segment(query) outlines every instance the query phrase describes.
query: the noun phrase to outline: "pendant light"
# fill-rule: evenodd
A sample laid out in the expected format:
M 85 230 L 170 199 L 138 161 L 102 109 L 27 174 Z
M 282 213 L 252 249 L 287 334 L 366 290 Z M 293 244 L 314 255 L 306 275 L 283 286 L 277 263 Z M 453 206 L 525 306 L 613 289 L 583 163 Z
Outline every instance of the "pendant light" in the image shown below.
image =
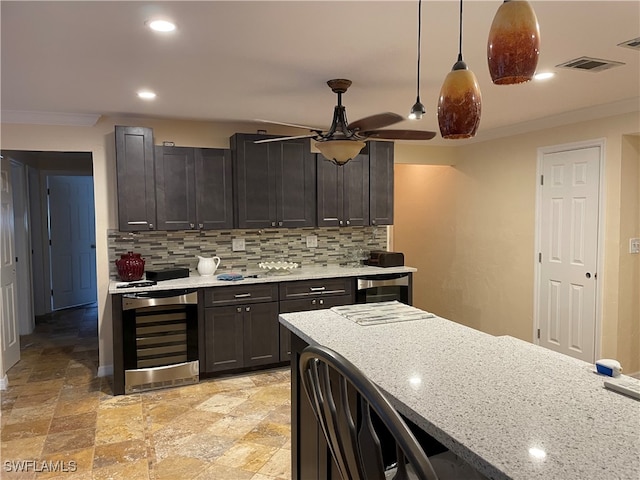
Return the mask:
M 417 94 L 416 103 L 412 107 L 408 118 L 414 120 L 422 118 L 426 111 L 424 106 L 420 100 L 420 68 L 421 46 L 421 0 L 418 0 L 418 14 L 417 57 Z
M 459 38 L 459 51 L 457 61 L 452 67 L 452 71 L 448 73 L 441 88 L 437 113 L 439 126 L 442 137 L 446 139 L 461 139 L 473 137 L 476 133 L 479 125 L 481 113 L 481 94 L 476 77 L 468 68 L 462 57 L 462 37 L 463 1 L 460 1 Z
M 540 44 L 540 35 L 538 22 L 534 11 L 527 0 L 505 0 L 496 13 L 490 29 L 487 46 L 487 56 L 489 69 L 493 83 L 500 85 L 517 84 L 529 81 L 534 76 L 538 61 Z

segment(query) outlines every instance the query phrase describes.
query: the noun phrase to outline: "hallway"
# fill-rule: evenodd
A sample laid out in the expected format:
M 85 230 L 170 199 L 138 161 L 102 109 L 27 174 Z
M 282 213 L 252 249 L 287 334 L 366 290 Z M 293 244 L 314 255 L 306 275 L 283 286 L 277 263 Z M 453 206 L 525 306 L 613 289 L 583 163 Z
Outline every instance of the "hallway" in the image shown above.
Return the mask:
M 290 376 L 288 368 L 204 380 L 196 385 L 116 397 L 112 396 L 111 377 L 95 378 L 98 366 L 97 310 L 95 305 L 56 312 L 36 319 L 34 334 L 21 337 L 21 361 L 8 371 L 9 388 L 1 393 L 1 477 L 9 479 L 176 479 L 269 480 L 290 478 Z

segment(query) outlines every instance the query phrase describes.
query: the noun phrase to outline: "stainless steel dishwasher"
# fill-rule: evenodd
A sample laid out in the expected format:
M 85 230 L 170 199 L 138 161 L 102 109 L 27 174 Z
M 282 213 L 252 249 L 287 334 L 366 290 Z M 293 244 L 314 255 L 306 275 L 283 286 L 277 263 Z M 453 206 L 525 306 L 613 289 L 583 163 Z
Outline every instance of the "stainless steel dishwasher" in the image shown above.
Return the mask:
M 197 308 L 198 299 L 197 290 L 182 290 L 137 292 L 123 295 L 122 301 L 123 321 L 123 353 L 125 394 L 174 386 L 197 383 L 199 379 Z

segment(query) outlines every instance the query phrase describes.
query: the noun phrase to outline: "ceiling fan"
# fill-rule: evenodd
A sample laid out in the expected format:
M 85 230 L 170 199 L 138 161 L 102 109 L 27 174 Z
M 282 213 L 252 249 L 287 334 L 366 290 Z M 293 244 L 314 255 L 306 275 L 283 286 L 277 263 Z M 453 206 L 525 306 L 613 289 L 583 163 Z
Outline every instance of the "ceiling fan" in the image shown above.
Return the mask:
M 431 131 L 396 129 L 390 129 L 384 128 L 404 120 L 403 116 L 390 112 L 380 113 L 348 123 L 346 116 L 346 110 L 342 103 L 342 96 L 353 82 L 346 79 L 332 79 L 326 83 L 338 97 L 331 125 L 326 132 L 321 129 L 302 125 L 264 120 L 256 121 L 305 129 L 309 130 L 313 133 L 303 135 L 272 138 L 254 141 L 257 143 L 262 143 L 282 141 L 304 138 L 312 138 L 317 141 L 316 146 L 326 159 L 338 165 L 343 165 L 357 155 L 365 145 L 364 141 L 368 139 L 401 140 L 429 140 L 435 137 L 436 133 Z

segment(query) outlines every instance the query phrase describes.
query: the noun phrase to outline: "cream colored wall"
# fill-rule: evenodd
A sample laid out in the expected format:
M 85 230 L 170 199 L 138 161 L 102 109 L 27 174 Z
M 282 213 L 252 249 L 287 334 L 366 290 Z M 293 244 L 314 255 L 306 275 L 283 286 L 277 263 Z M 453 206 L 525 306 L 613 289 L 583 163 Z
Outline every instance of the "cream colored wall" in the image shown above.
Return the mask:
M 155 142 L 172 141 L 177 145 L 219 148 L 228 148 L 230 135 L 237 132 L 255 132 L 257 128 L 265 129 L 268 127 L 245 124 L 233 124 L 122 117 L 102 117 L 94 127 L 47 126 L 35 125 L 1 124 L 2 149 L 9 150 L 86 152 L 92 152 L 96 219 L 96 266 L 98 297 L 98 313 L 100 374 L 109 374 L 113 364 L 112 347 L 112 332 L 110 299 L 108 294 L 109 262 L 107 243 L 107 229 L 117 229 L 117 210 L 114 125 L 148 126 L 154 129 Z M 282 134 L 294 133 L 291 129 L 268 126 L 269 133 Z
M 447 147 L 412 144 L 408 143 L 396 142 L 394 146 L 394 159 L 395 163 L 410 164 L 448 165 L 455 165 L 458 159 L 458 149 L 453 146 Z
M 528 341 L 533 339 L 533 308 L 534 298 L 536 169 L 538 148 L 605 138 L 603 264 L 599 276 L 602 293 L 601 313 L 602 327 L 602 345 L 597 355 L 617 358 L 625 365 L 635 365 L 632 349 L 624 345 L 634 319 L 628 322 L 620 317 L 620 300 L 640 290 L 640 283 L 634 276 L 620 290 L 621 251 L 622 247 L 621 224 L 637 223 L 638 213 L 630 208 L 621 208 L 621 194 L 630 196 L 634 186 L 621 188 L 623 135 L 637 133 L 640 129 L 638 112 L 459 147 L 453 167 L 403 165 L 400 157 L 396 166 L 396 201 L 393 240 L 394 250 L 406 252 L 406 263 L 416 267 L 414 298 L 416 305 L 451 319 L 496 335 L 508 334 Z M 429 152 L 427 146 L 423 163 L 428 163 Z M 625 161 L 623 170 L 630 168 Z
M 640 238 L 640 136 L 624 136 L 622 146 L 620 201 L 621 211 L 620 233 L 619 309 L 618 348 L 619 356 L 630 359 L 622 365 L 626 373 L 640 373 L 640 255 L 629 254 L 629 238 Z

